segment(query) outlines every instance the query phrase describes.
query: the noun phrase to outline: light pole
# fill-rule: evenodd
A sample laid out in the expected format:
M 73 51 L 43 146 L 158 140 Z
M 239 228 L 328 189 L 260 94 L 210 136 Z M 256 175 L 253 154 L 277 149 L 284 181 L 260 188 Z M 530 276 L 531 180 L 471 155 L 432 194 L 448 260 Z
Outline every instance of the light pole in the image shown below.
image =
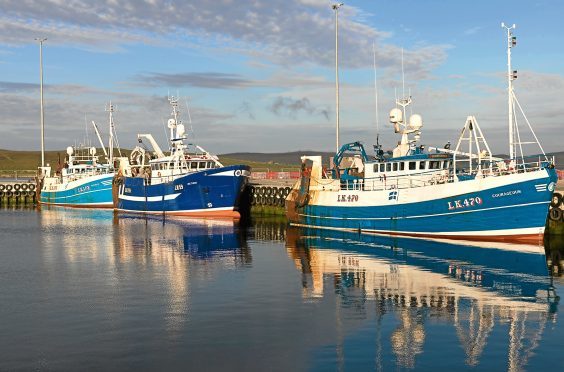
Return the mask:
M 44 144 L 44 123 L 43 90 L 43 71 L 42 54 L 42 50 L 43 42 L 47 40 L 47 38 L 35 38 L 35 40 L 39 42 L 40 62 L 40 113 L 41 129 L 40 133 L 41 137 L 41 166 L 44 167 L 45 165 L 45 158 L 44 151 L 45 153 Z
M 332 8 L 335 12 L 335 71 L 336 93 L 336 152 L 338 152 L 340 147 L 339 144 L 339 125 L 340 121 L 339 112 L 339 84 L 338 61 L 338 11 L 340 7 L 344 5 L 343 3 L 337 3 L 332 5 Z

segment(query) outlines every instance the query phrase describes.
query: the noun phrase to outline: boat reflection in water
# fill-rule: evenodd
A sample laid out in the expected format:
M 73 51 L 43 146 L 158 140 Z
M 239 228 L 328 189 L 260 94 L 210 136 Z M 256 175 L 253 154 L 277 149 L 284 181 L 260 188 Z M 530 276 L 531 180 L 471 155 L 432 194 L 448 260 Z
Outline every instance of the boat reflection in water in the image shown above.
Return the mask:
M 118 216 L 110 211 L 96 210 L 64 209 L 56 207 L 43 208 L 40 215 L 43 231 L 43 260 L 50 271 L 65 270 L 70 277 L 79 275 L 90 278 L 88 284 L 72 289 L 71 297 L 82 298 L 89 288 L 94 292 L 111 288 L 104 301 L 91 300 L 103 307 L 101 311 L 116 322 L 128 320 L 137 316 L 151 318 L 153 322 L 163 321 L 162 328 L 157 327 L 155 336 L 176 339 L 182 337 L 184 326 L 191 318 L 192 288 L 200 286 L 206 286 L 217 281 L 223 272 L 233 269 L 244 269 L 252 264 L 252 258 L 245 240 L 245 234 L 240 233 L 237 223 L 232 220 L 185 219 L 179 220 L 167 218 Z M 150 303 L 144 302 L 139 293 L 152 294 Z M 70 281 L 81 282 L 80 277 Z M 128 315 L 124 315 L 124 309 L 128 309 Z M 157 334 L 162 329 L 165 335 Z
M 127 255 L 133 252 L 155 253 L 164 254 L 169 251 L 174 254 L 180 254 L 189 260 L 208 260 L 220 262 L 228 266 L 242 266 L 253 262 L 245 241 L 245 234 L 239 233 L 237 222 L 232 219 L 201 219 L 185 218 L 135 217 L 120 215 L 118 223 L 120 234 L 119 249 L 121 254 Z
M 221 261 L 228 265 L 239 266 L 249 264 L 253 261 L 249 250 L 246 246 L 245 234 L 240 233 L 237 221 L 230 219 L 208 219 L 145 217 L 122 215 L 118 216 L 111 211 L 71 210 L 65 210 L 59 207 L 44 207 L 40 215 L 43 226 L 47 229 L 61 228 L 61 234 L 57 238 L 63 237 L 66 254 L 71 261 L 75 251 L 85 252 L 85 247 L 98 256 L 109 249 L 113 252 L 105 252 L 104 256 L 113 254 L 119 261 L 126 261 L 134 257 L 143 257 L 148 260 L 157 261 L 169 256 L 175 259 Z M 98 239 L 88 241 L 87 245 L 79 243 L 80 235 L 90 236 L 95 235 Z M 54 234 L 47 234 L 45 238 L 54 238 Z M 100 229 L 100 234 L 95 233 Z
M 517 371 L 525 366 L 537 347 L 547 323 L 556 320 L 556 298 L 548 276 L 544 247 L 493 243 L 456 242 L 448 241 L 385 237 L 326 230 L 291 229 L 287 230 L 287 252 L 302 273 L 303 297 L 312 300 L 323 298 L 326 291 L 334 291 L 341 308 L 366 309 L 373 300 L 376 313 L 376 368 L 380 369 L 393 358 L 397 367 L 415 368 L 417 358 L 422 359 L 424 350 L 431 353 L 443 350 L 448 342 L 446 337 L 436 337 L 437 324 L 450 324 L 465 354 L 465 365 L 478 367 L 490 336 L 495 334 L 497 349 L 500 335 L 508 339 L 506 358 L 508 371 Z M 386 348 L 391 349 L 389 359 L 382 356 Z M 342 349 L 337 358 L 344 358 Z M 390 325 L 398 324 L 395 329 L 389 329 Z

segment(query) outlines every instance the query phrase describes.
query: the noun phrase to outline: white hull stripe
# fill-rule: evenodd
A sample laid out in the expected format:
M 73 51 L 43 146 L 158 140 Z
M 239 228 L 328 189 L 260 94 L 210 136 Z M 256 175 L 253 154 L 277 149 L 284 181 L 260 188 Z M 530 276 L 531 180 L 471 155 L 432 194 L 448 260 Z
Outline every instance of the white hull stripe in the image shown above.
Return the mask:
M 494 242 L 485 242 L 466 240 L 455 240 L 444 238 L 430 238 L 426 236 L 434 234 L 432 233 L 417 233 L 402 231 L 388 231 L 380 230 L 376 232 L 368 230 L 362 230 L 362 233 L 377 235 L 388 236 L 391 234 L 414 234 L 410 236 L 401 236 L 401 238 L 423 240 L 429 240 L 441 242 L 448 242 L 449 244 L 470 245 L 487 249 L 498 249 L 532 253 L 541 255 L 545 255 L 543 246 L 528 244 L 498 243 Z M 291 223 L 292 226 L 307 228 L 312 228 L 326 230 L 335 230 L 347 232 L 353 232 L 357 233 L 358 229 L 339 228 Z M 538 233 L 540 228 L 528 228 L 525 229 L 494 230 L 497 232 L 497 236 L 510 236 L 514 235 L 516 231 L 533 230 L 532 234 Z M 466 236 L 476 232 L 464 232 L 457 235 Z M 447 235 L 447 233 L 437 233 L 435 234 Z M 418 235 L 428 235 L 423 237 L 417 236 Z M 449 235 L 456 236 L 453 232 Z
M 181 193 L 174 193 L 176 194 L 172 194 L 164 195 L 164 199 L 163 200 L 163 196 L 158 196 L 140 197 L 127 195 L 121 194 L 123 195 L 119 195 L 119 199 L 124 200 L 146 202 L 144 201 L 151 202 L 156 202 L 166 200 L 173 200 L 177 198 L 180 194 Z
M 113 202 L 105 202 L 85 203 L 74 203 L 54 202 L 48 202 L 40 201 L 40 204 L 49 205 L 63 206 L 64 207 L 65 205 L 72 206 L 86 206 L 103 205 L 111 207 L 113 207 Z
M 229 171 L 225 171 L 217 173 L 209 174 L 209 176 L 235 176 L 235 171 L 233 170 Z
M 426 218 L 440 216 L 469 213 L 479 212 L 500 209 L 519 207 L 531 205 L 544 204 L 548 204 L 551 202 L 538 202 L 498 207 L 486 208 L 476 210 L 460 211 L 444 213 L 439 213 L 427 215 L 410 216 L 400 217 L 395 217 L 395 219 L 403 219 Z M 312 215 L 304 214 L 300 214 L 300 216 L 318 218 L 326 219 L 343 220 L 388 220 L 392 218 L 390 217 L 331 217 Z
M 180 213 L 184 213 L 188 214 L 189 213 L 212 212 L 217 211 L 232 211 L 235 209 L 232 207 L 221 207 L 219 208 L 194 209 L 188 210 L 177 210 L 165 211 L 166 214 L 171 213 L 177 214 Z M 145 211 L 135 210 L 121 209 L 121 208 L 117 211 L 125 212 L 138 213 L 161 214 L 164 212 L 161 210 L 156 210 L 152 211 L 150 210 Z
M 42 190 L 41 193 L 41 197 L 43 197 L 51 199 L 67 199 L 92 193 L 97 193 L 109 190 L 111 190 L 111 188 L 105 188 L 103 189 L 97 189 L 95 190 L 78 193 L 72 194 L 65 196 L 55 196 L 55 197 L 48 195 L 51 194 L 61 193 L 67 191 L 69 190 Z

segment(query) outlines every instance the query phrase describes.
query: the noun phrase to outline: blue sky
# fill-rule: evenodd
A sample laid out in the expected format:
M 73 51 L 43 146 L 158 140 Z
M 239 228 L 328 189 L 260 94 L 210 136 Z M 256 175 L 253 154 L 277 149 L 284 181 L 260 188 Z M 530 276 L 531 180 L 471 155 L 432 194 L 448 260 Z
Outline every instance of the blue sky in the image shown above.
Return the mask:
M 0 149 L 39 149 L 39 94 L 38 47 L 34 37 L 48 37 L 44 50 L 46 149 L 61 149 L 85 139 L 86 126 L 93 119 L 104 129 L 107 118 L 104 108 L 110 99 L 116 106 L 115 118 L 121 146 L 132 148 L 136 142 L 136 133 L 152 132 L 162 145 L 166 139 L 163 124 L 170 111 L 166 98 L 168 94 L 179 94 L 186 123 L 186 105 L 190 108 L 194 141 L 216 153 L 243 151 L 277 152 L 303 150 L 333 150 L 335 145 L 334 76 L 334 14 L 329 0 L 211 1 L 112 0 L 92 2 L 84 0 L 0 1 Z M 424 117 L 422 144 L 439 145 L 456 140 L 467 115 L 475 115 L 495 152 L 506 152 L 505 35 L 499 23 L 517 24 L 518 47 L 513 50 L 513 67 L 519 71 L 515 92 L 547 151 L 564 151 L 564 109 L 559 99 L 564 93 L 563 43 L 557 29 L 564 7 L 560 1 L 441 1 L 437 0 L 373 1 L 346 1 L 340 13 L 341 142 L 359 140 L 371 145 L 376 135 L 372 44 L 376 45 L 381 140 L 389 148 L 398 140 L 387 122 L 388 111 L 394 107 L 395 90 L 401 91 L 401 48 L 404 52 L 406 85 L 414 98 L 413 110 Z

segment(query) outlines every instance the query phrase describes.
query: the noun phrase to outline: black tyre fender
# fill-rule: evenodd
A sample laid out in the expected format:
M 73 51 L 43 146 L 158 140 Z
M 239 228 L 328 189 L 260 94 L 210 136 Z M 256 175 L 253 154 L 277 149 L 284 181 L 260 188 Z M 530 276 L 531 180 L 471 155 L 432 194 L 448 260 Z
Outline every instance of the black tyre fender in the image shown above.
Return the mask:
M 556 221 L 560 221 L 562 218 L 562 211 L 561 209 L 556 207 L 557 208 L 552 208 L 549 213 L 549 216 L 550 220 Z
M 559 207 L 562 203 L 562 196 L 560 193 L 554 192 L 551 199 L 551 206 L 554 207 Z

